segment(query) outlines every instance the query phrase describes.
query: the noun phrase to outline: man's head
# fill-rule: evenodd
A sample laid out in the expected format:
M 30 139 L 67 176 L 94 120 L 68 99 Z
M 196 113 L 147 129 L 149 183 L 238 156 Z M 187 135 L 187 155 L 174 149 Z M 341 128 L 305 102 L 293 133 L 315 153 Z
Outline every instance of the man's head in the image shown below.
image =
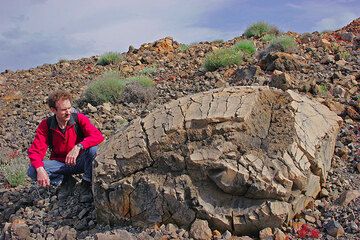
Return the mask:
M 70 118 L 71 112 L 71 96 L 68 92 L 59 90 L 61 91 L 52 92 L 49 96 L 47 102 L 50 109 L 55 115 L 58 121 L 62 122 L 63 123 L 67 122 Z

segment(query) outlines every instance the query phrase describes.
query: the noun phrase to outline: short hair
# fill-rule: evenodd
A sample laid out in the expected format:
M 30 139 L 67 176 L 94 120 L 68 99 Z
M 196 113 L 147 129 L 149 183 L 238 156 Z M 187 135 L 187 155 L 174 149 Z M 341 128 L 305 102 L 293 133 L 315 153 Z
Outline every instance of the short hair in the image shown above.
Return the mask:
M 50 109 L 51 108 L 56 108 L 56 102 L 60 100 L 67 100 L 71 101 L 72 99 L 70 93 L 66 91 L 60 90 L 59 90 L 52 93 L 48 96 L 47 103 Z

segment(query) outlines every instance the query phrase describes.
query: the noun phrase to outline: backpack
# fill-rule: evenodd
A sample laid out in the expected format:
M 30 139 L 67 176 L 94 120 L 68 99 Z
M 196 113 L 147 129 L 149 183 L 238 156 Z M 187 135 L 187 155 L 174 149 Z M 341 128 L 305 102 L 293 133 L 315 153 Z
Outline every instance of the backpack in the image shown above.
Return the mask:
M 73 118 L 75 122 L 74 126 L 76 134 L 79 138 L 83 138 L 84 135 L 79 125 L 78 118 L 78 114 L 77 112 L 73 112 L 72 114 L 71 112 L 71 117 Z M 52 145 L 53 136 L 51 128 L 50 130 L 50 125 L 53 120 L 55 117 L 55 115 L 52 116 L 47 118 L 48 134 L 48 139 L 49 147 L 52 151 L 53 147 L 53 143 Z

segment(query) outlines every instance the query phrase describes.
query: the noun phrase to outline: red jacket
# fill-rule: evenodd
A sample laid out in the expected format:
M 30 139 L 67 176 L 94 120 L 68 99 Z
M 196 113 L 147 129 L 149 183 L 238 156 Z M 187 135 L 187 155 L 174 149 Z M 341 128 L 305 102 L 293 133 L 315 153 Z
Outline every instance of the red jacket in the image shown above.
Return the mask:
M 104 139 L 101 133 L 90 121 L 85 115 L 78 113 L 78 122 L 79 126 L 83 133 L 83 138 L 81 139 L 76 133 L 75 126 L 75 121 L 71 115 L 70 119 L 67 124 L 65 134 L 62 133 L 59 128 L 55 118 L 50 124 L 50 128 L 53 130 L 52 133 L 53 134 L 52 138 L 53 148 L 51 152 L 50 159 L 59 161 L 64 162 L 67 154 L 76 144 L 81 143 L 85 149 L 95 146 L 101 143 Z M 37 129 L 34 140 L 32 144 L 28 150 L 28 155 L 30 159 L 32 166 L 36 168 L 44 166 L 43 161 L 44 157 L 49 146 L 48 141 L 48 130 L 47 119 L 42 120 Z

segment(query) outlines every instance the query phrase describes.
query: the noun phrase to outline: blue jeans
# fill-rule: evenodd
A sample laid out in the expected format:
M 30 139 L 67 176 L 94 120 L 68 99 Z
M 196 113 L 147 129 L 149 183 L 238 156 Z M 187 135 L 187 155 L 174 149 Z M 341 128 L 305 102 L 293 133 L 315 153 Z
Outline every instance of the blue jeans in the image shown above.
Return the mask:
M 68 175 L 84 173 L 83 174 L 82 178 L 87 181 L 91 182 L 92 176 L 92 163 L 96 156 L 97 145 L 86 150 L 81 154 L 77 157 L 75 166 L 69 166 L 62 162 L 54 160 L 44 160 L 44 168 L 48 174 L 50 181 L 51 185 L 57 186 L 61 184 L 64 178 L 64 175 Z M 37 173 L 34 167 L 30 165 L 28 169 L 28 175 L 32 180 L 37 181 Z

